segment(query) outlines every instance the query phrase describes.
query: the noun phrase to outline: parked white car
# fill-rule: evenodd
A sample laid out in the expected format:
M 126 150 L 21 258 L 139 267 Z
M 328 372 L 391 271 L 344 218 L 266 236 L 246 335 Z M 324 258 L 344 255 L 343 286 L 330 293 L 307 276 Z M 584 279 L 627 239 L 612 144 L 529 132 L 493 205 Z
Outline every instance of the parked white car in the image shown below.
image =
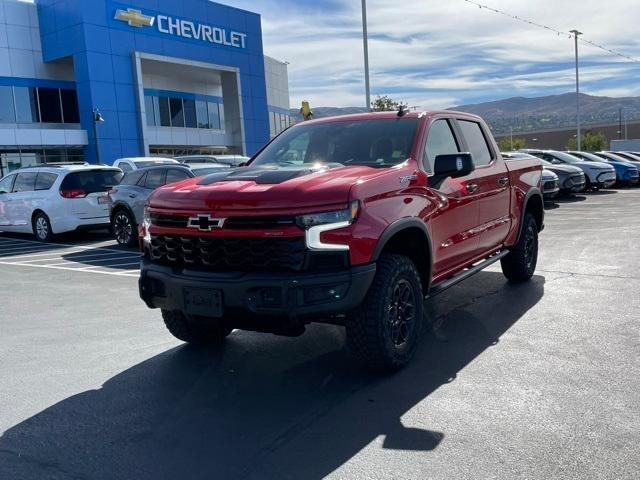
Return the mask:
M 119 168 L 125 173 L 138 169 L 167 164 L 174 164 L 181 163 L 176 160 L 170 158 L 158 157 L 128 157 L 126 158 L 117 159 L 113 164 L 113 166 Z
M 189 155 L 185 156 L 180 156 L 175 158 L 180 162 L 186 164 L 197 164 L 208 163 L 225 165 L 231 167 L 237 167 L 244 164 L 250 160 L 250 157 L 238 155 Z
M 82 229 L 108 228 L 110 224 L 109 210 L 110 200 L 107 192 L 121 181 L 123 174 L 118 168 L 92 165 L 63 165 L 25 168 L 12 172 L 0 180 L 0 231 L 20 233 L 33 233 L 39 241 L 51 241 L 52 235 Z

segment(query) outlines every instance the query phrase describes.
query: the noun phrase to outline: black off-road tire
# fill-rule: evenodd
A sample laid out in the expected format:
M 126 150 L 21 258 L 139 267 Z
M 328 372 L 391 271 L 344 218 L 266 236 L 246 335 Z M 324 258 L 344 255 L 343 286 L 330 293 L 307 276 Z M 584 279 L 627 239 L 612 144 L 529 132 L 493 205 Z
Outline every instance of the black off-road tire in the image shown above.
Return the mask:
M 538 250 L 538 236 L 539 228 L 533 215 L 528 213 L 524 216 L 523 223 L 523 229 L 517 244 L 511 250 L 507 256 L 501 259 L 501 265 L 503 273 L 508 280 L 513 283 L 521 283 L 530 280 L 535 272 L 537 264 Z
M 393 372 L 405 366 L 411 359 L 418 345 L 421 331 L 424 312 L 423 307 L 424 297 L 419 273 L 414 263 L 406 256 L 395 254 L 384 254 L 379 259 L 374 280 L 362 305 L 348 317 L 346 325 L 348 345 L 355 356 L 366 368 L 379 372 Z M 401 308 L 396 301 L 399 290 L 408 297 Z
M 178 339 L 191 344 L 198 345 L 214 345 L 221 344 L 227 336 L 231 333 L 233 329 L 226 326 L 218 319 L 210 319 L 198 317 L 192 318 L 185 316 L 182 312 L 174 311 L 162 310 L 162 316 L 165 324 L 170 333 Z
M 40 211 L 36 213 L 33 217 L 32 224 L 33 233 L 37 240 L 41 242 L 50 242 L 53 240 L 53 236 L 51 224 L 49 217 L 45 213 Z

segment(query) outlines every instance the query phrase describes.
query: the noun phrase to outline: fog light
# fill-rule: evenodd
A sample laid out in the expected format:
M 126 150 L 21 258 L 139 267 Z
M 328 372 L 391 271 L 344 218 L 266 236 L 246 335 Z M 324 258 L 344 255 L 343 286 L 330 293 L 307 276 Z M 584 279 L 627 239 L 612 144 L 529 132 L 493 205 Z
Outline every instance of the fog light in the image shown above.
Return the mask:
M 344 283 L 343 284 L 308 287 L 304 289 L 304 302 L 307 304 L 337 301 L 343 299 L 348 289 L 348 284 Z

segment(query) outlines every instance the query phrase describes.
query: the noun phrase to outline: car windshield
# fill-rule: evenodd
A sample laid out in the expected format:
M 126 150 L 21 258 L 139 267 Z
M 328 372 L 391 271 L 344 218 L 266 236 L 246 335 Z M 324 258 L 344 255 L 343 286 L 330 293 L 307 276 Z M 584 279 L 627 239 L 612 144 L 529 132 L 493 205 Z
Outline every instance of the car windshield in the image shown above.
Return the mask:
M 106 191 L 115 186 L 118 185 L 123 176 L 122 172 L 118 170 L 97 170 L 95 171 L 82 171 L 69 173 L 64 179 L 61 185 L 61 190 L 82 190 L 88 194 L 93 193 Z
M 416 117 L 388 119 L 342 121 L 323 123 L 301 124 L 285 131 L 272 142 L 251 162 L 251 166 L 277 165 L 282 166 L 321 164 L 339 164 L 347 166 L 367 166 L 377 168 L 391 167 L 402 163 L 408 159 L 412 149 L 419 121 Z
M 581 157 L 589 161 L 602 162 L 606 161 L 603 158 L 595 154 L 590 153 L 586 152 L 580 152 Z
M 195 176 L 199 177 L 202 176 L 208 175 L 212 173 L 216 173 L 222 171 L 229 171 L 229 169 L 222 168 L 218 167 L 201 167 L 197 168 L 192 168 L 191 170 Z
M 136 161 L 134 162 L 138 169 L 139 168 L 144 168 L 159 165 L 169 164 L 173 164 L 177 162 L 170 160 L 147 160 L 145 161 Z
M 562 152 L 558 152 L 554 151 L 555 152 L 551 152 L 551 155 L 567 163 L 574 164 L 578 164 L 583 162 L 583 160 L 582 159 L 566 153 Z

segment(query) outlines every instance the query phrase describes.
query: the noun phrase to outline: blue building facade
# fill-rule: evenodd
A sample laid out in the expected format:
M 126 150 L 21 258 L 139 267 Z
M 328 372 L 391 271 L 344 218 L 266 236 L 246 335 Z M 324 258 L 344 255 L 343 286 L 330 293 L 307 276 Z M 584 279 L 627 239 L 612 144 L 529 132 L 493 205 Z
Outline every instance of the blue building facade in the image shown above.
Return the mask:
M 37 104 L 39 128 L 47 130 L 59 117 L 49 111 L 56 94 L 38 87 L 38 82 L 57 82 L 65 129 L 82 131 L 86 138 L 83 147 L 85 161 L 96 162 L 111 163 L 118 158 L 157 154 L 188 153 L 212 150 L 251 155 L 288 123 L 288 86 L 276 85 L 268 92 L 268 75 L 276 83 L 286 81 L 286 64 L 264 57 L 260 15 L 204 0 L 131 0 L 124 2 L 105 0 L 37 0 L 36 5 L 25 8 L 37 9 L 37 23 L 29 18 L 33 50 L 36 64 L 41 61 L 44 67 L 65 73 L 59 78 L 39 78 L 38 71 L 34 72 L 32 96 Z M 0 0 L 8 37 L 18 20 L 11 20 L 6 11 L 15 10 L 14 0 Z M 0 85 L 29 82 L 27 72 L 4 77 L 0 71 Z M 20 123 L 19 114 L 26 103 L 19 98 L 24 93 L 13 86 L 15 124 Z M 64 104 L 65 96 L 73 101 L 68 91 L 76 88 L 77 106 Z M 104 121 L 94 125 L 95 110 L 100 112 Z M 10 61 L 20 45 L 8 46 Z M 40 38 L 40 49 L 36 50 L 34 35 L 36 28 Z M 0 132 L 0 155 L 5 146 Z M 16 125 L 16 132 L 26 126 Z M 73 106 L 78 113 L 70 113 Z

